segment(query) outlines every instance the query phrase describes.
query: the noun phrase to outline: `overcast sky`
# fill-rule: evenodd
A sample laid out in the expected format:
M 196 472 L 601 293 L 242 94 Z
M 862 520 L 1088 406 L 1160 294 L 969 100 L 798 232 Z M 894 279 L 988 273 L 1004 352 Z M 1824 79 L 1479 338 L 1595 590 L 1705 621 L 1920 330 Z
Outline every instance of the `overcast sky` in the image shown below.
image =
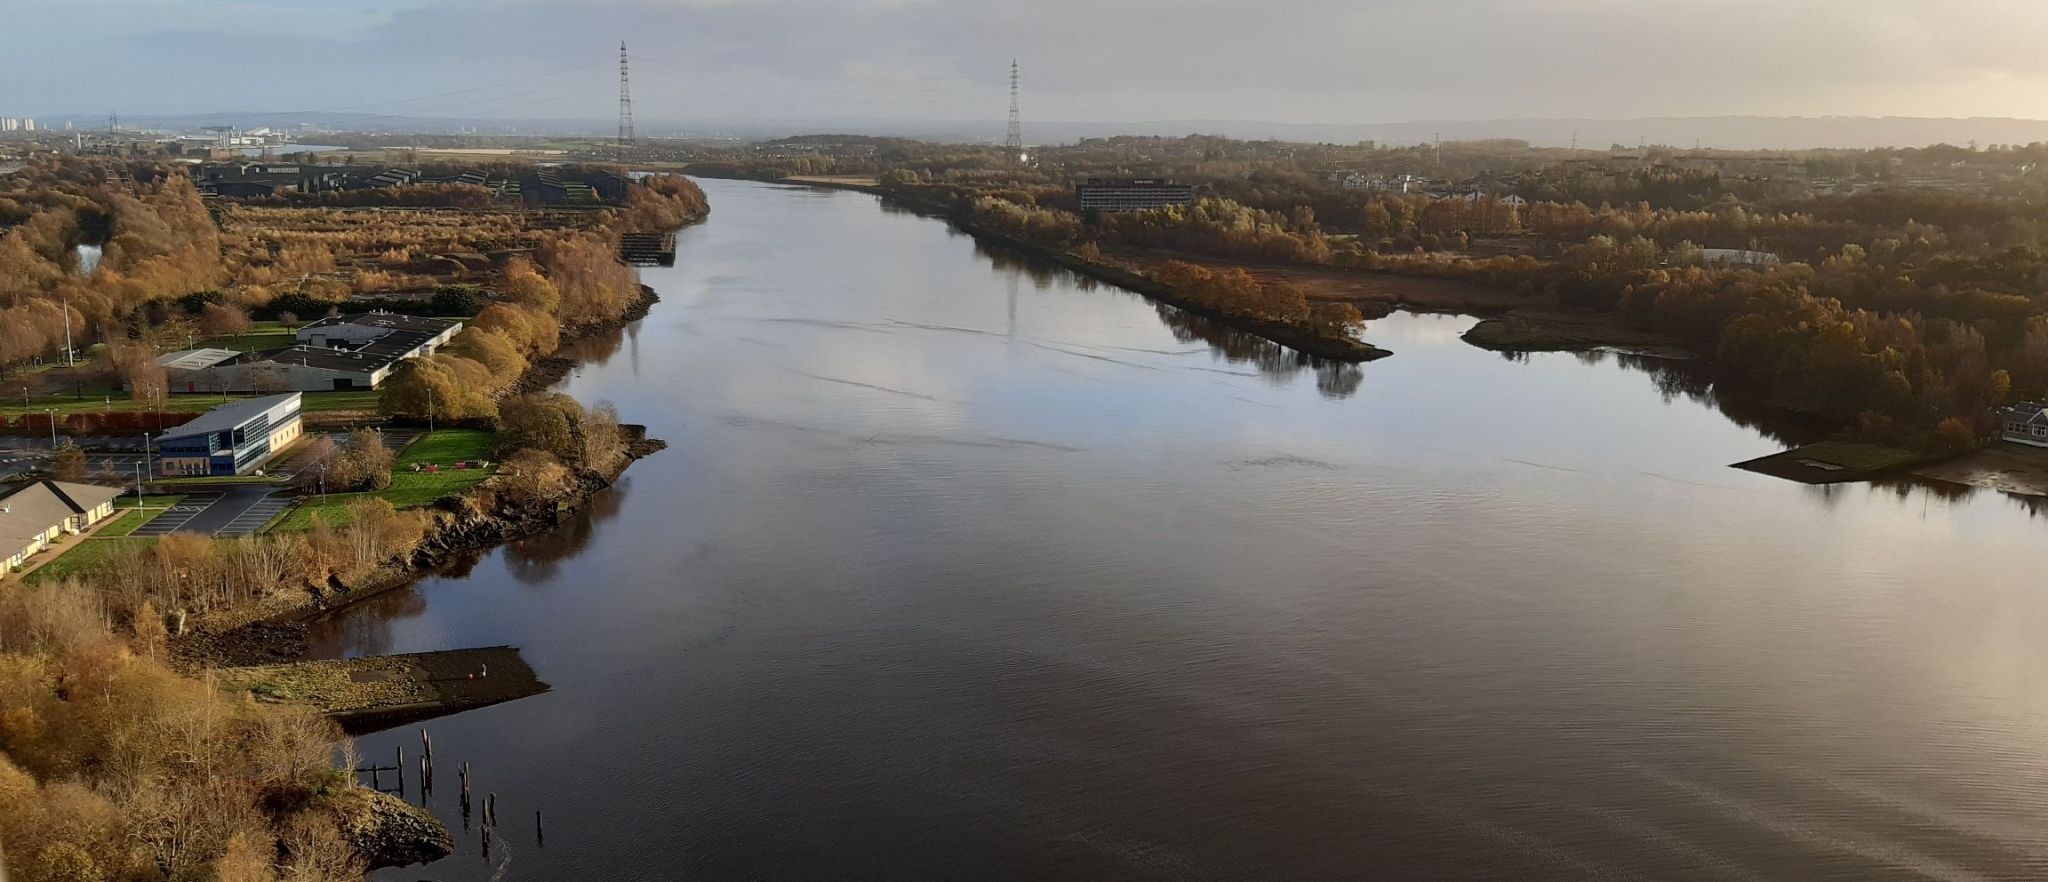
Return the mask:
M 0 115 L 317 110 L 494 119 L 611 117 L 616 107 L 616 46 L 623 37 L 632 51 L 635 110 L 639 119 L 1000 119 L 1006 111 L 1006 65 L 1014 55 L 1023 67 L 1026 120 L 1252 119 L 1285 122 L 1392 122 L 1416 119 L 1742 115 L 2048 116 L 2048 7 L 2035 0 L 950 0 L 14 0 L 2 14 L 8 36 L 0 56 Z

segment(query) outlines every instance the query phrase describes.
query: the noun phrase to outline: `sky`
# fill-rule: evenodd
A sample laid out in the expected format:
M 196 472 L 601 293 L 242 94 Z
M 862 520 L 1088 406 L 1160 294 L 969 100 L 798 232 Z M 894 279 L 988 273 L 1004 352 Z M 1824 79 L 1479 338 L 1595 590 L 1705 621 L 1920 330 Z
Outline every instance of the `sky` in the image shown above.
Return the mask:
M 1201 119 L 1317 123 L 1565 117 L 1872 115 L 2048 117 L 2048 8 L 2033 0 L 1094 0 L 32 0 L 6 0 L 7 50 L 0 53 L 0 115 L 149 114 L 303 110 L 488 119 L 611 118 L 616 111 L 618 42 L 630 46 L 636 119 L 1000 119 L 1006 113 L 1008 62 L 1021 64 L 1025 118 L 1091 122 Z

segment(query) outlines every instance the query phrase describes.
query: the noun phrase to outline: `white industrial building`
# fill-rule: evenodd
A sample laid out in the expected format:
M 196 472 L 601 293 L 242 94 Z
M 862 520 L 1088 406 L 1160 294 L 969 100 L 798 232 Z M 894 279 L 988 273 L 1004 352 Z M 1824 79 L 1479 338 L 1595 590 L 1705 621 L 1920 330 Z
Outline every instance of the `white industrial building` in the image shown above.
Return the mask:
M 431 355 L 451 340 L 462 327 L 462 322 L 381 312 L 371 312 L 322 319 L 297 330 L 293 346 L 253 353 L 216 349 L 196 349 L 166 354 L 156 361 L 164 367 L 171 393 L 263 393 L 374 389 L 405 359 Z

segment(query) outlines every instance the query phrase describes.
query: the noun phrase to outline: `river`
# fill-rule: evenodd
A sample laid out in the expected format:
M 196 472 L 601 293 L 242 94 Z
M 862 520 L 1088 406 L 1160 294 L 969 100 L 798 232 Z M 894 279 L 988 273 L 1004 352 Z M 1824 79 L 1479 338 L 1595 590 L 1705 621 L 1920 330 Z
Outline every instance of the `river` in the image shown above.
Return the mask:
M 2048 873 L 2048 552 L 2043 523 L 2010 497 L 1899 487 L 1807 487 L 1725 467 L 1781 445 L 1722 413 L 1709 389 L 1647 363 L 1561 353 L 1509 359 L 1460 342 L 1471 317 L 1400 314 L 1371 323 L 1366 338 L 1396 354 L 1359 369 L 1306 369 L 1280 351 L 1165 318 L 1145 299 L 985 249 L 942 224 L 852 193 L 708 180 L 712 219 L 681 234 L 677 267 L 643 271 L 663 299 L 646 320 L 584 351 L 591 360 L 562 387 L 584 401 L 607 400 L 673 446 L 634 466 L 585 518 L 329 621 L 317 645 L 335 656 L 516 643 L 554 692 L 430 723 L 441 776 L 433 807 L 456 827 L 454 765 L 467 760 L 502 818 L 488 863 L 472 830 L 455 857 L 383 879 L 577 879 L 1058 878 L 1739 879 L 2036 878 Z M 412 728 L 359 740 L 370 758 L 419 743 Z

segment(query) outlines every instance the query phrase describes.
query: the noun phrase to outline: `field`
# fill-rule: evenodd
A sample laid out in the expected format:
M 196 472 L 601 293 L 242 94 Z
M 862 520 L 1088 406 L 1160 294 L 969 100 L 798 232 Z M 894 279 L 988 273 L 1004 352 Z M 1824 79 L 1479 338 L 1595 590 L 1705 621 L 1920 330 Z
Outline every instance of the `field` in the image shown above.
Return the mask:
M 60 556 L 31 573 L 25 578 L 33 582 L 56 581 L 88 571 L 123 548 L 151 545 L 157 541 L 153 538 L 122 537 L 118 538 L 92 538 L 73 541 L 69 547 L 60 546 L 57 550 Z
M 383 498 L 399 509 L 423 507 L 446 495 L 464 490 L 485 480 L 495 469 L 495 463 L 488 469 L 470 468 L 458 470 L 450 467 L 454 463 L 490 459 L 495 448 L 496 434 L 488 431 L 467 429 L 443 429 L 421 436 L 406 447 L 396 459 L 391 487 L 375 493 L 329 494 L 324 502 L 317 495 L 283 514 L 267 529 L 271 531 L 298 531 L 310 528 L 315 514 L 332 527 L 347 524 L 347 504 L 362 498 Z M 428 471 L 427 466 L 438 466 L 439 471 Z
M 1820 484 L 1862 480 L 1890 470 L 1909 467 L 1926 461 L 1928 457 L 1908 450 L 1858 442 L 1842 441 L 1824 441 L 1733 465 L 1738 468 L 1802 482 Z
M 27 413 L 39 417 L 49 410 L 55 410 L 58 415 L 148 412 L 158 410 L 167 413 L 200 413 L 228 402 L 261 396 L 190 394 L 172 395 L 158 407 L 131 399 L 129 393 L 116 389 L 88 389 L 83 392 L 29 398 L 25 409 L 17 387 L 14 398 L 0 397 L 0 418 L 13 419 Z M 303 410 L 308 413 L 376 411 L 378 398 L 375 390 L 350 390 L 346 391 L 320 391 L 303 393 Z
M 1248 264 L 1168 251 L 1119 248 L 1111 252 L 1114 257 L 1152 272 L 1171 259 L 1202 265 L 1216 272 L 1241 268 L 1263 284 L 1284 283 L 1297 286 L 1311 303 L 1338 302 L 1352 303 L 1368 317 L 1383 315 L 1398 307 L 1418 310 L 1493 313 L 1544 302 L 1541 296 L 1454 280 L 1407 276 L 1368 271 L 1283 264 Z

